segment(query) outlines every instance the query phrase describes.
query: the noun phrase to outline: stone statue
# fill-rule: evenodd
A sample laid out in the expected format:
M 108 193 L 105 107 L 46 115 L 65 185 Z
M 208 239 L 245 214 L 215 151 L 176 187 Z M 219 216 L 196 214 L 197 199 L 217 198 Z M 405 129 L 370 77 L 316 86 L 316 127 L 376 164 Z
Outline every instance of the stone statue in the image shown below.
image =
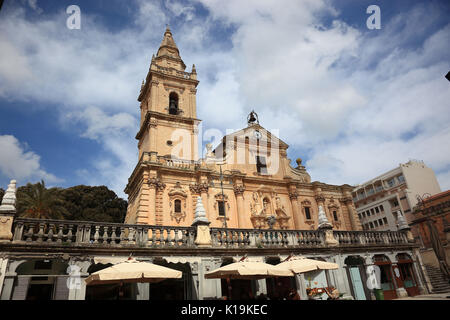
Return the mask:
M 213 144 L 210 143 L 206 144 L 206 157 L 209 158 L 213 157 L 212 149 L 212 145 Z
M 253 195 L 253 209 L 256 215 L 259 215 L 262 211 L 261 206 L 259 200 L 259 196 L 257 192 L 254 192 Z

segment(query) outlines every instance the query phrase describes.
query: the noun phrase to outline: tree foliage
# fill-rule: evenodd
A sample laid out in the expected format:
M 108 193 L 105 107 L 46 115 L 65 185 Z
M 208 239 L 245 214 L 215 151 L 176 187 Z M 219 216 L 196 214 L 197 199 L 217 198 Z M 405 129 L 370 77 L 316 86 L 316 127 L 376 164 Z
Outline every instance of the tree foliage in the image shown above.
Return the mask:
M 46 188 L 43 180 L 39 183 L 33 184 L 30 183 L 17 189 L 17 211 L 19 216 L 46 219 L 61 219 L 83 221 L 110 222 L 119 223 L 123 223 L 125 217 L 127 206 L 127 202 L 116 195 L 114 191 L 110 190 L 105 186 L 88 186 L 82 185 L 66 188 Z
M 0 188 L 0 204 L 2 200 L 5 192 L 6 191 L 2 188 Z
M 68 212 L 64 205 L 64 202 L 60 195 L 60 188 L 53 188 L 47 189 L 43 180 L 40 182 L 33 185 L 29 183 L 21 190 L 17 190 L 16 199 L 16 208 L 19 215 L 25 217 L 43 219 L 64 219 L 68 214 Z

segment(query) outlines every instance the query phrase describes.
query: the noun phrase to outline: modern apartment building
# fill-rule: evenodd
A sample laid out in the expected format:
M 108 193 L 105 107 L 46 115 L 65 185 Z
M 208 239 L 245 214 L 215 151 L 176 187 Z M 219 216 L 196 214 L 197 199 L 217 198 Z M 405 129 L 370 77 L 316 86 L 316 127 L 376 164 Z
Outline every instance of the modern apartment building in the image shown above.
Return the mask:
M 397 218 L 399 210 L 404 215 L 408 223 L 413 220 L 411 216 L 413 207 L 417 204 L 417 195 L 422 196 L 426 194 L 433 195 L 441 192 L 440 186 L 432 169 L 426 166 L 423 161 L 411 160 L 410 161 L 373 179 L 356 187 L 352 192 L 353 200 L 357 209 L 358 216 L 360 220 L 364 230 L 391 231 L 397 230 Z

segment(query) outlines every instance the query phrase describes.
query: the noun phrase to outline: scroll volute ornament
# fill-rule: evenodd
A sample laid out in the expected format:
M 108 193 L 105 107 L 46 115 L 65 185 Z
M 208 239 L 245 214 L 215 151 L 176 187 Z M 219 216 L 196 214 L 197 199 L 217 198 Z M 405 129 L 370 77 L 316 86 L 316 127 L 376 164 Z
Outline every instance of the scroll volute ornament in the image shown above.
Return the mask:
M 162 190 L 166 187 L 165 183 L 163 183 L 160 179 L 156 177 L 153 177 L 148 179 L 148 183 L 151 188 L 154 188 L 161 191 Z

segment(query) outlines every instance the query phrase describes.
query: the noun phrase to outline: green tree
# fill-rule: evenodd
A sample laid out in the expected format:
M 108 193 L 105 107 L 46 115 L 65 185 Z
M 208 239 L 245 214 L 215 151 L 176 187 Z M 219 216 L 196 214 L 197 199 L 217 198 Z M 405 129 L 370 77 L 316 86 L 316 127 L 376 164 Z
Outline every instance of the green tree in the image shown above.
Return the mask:
M 60 188 L 53 188 L 47 189 L 43 180 L 41 182 L 34 184 L 28 183 L 26 186 L 18 188 L 16 197 L 17 199 L 17 212 L 19 216 L 31 218 L 48 219 L 65 219 L 68 214 L 68 212 L 64 205 L 64 202 L 60 195 Z
M 125 216 L 128 202 L 116 196 L 114 191 L 110 190 L 105 186 L 90 186 L 80 185 L 61 190 L 61 197 L 64 201 L 64 205 L 69 213 L 68 220 L 78 220 L 91 221 L 106 222 L 123 223 Z
M 6 191 L 2 188 L 0 188 L 0 204 L 2 200 L 5 192 Z

